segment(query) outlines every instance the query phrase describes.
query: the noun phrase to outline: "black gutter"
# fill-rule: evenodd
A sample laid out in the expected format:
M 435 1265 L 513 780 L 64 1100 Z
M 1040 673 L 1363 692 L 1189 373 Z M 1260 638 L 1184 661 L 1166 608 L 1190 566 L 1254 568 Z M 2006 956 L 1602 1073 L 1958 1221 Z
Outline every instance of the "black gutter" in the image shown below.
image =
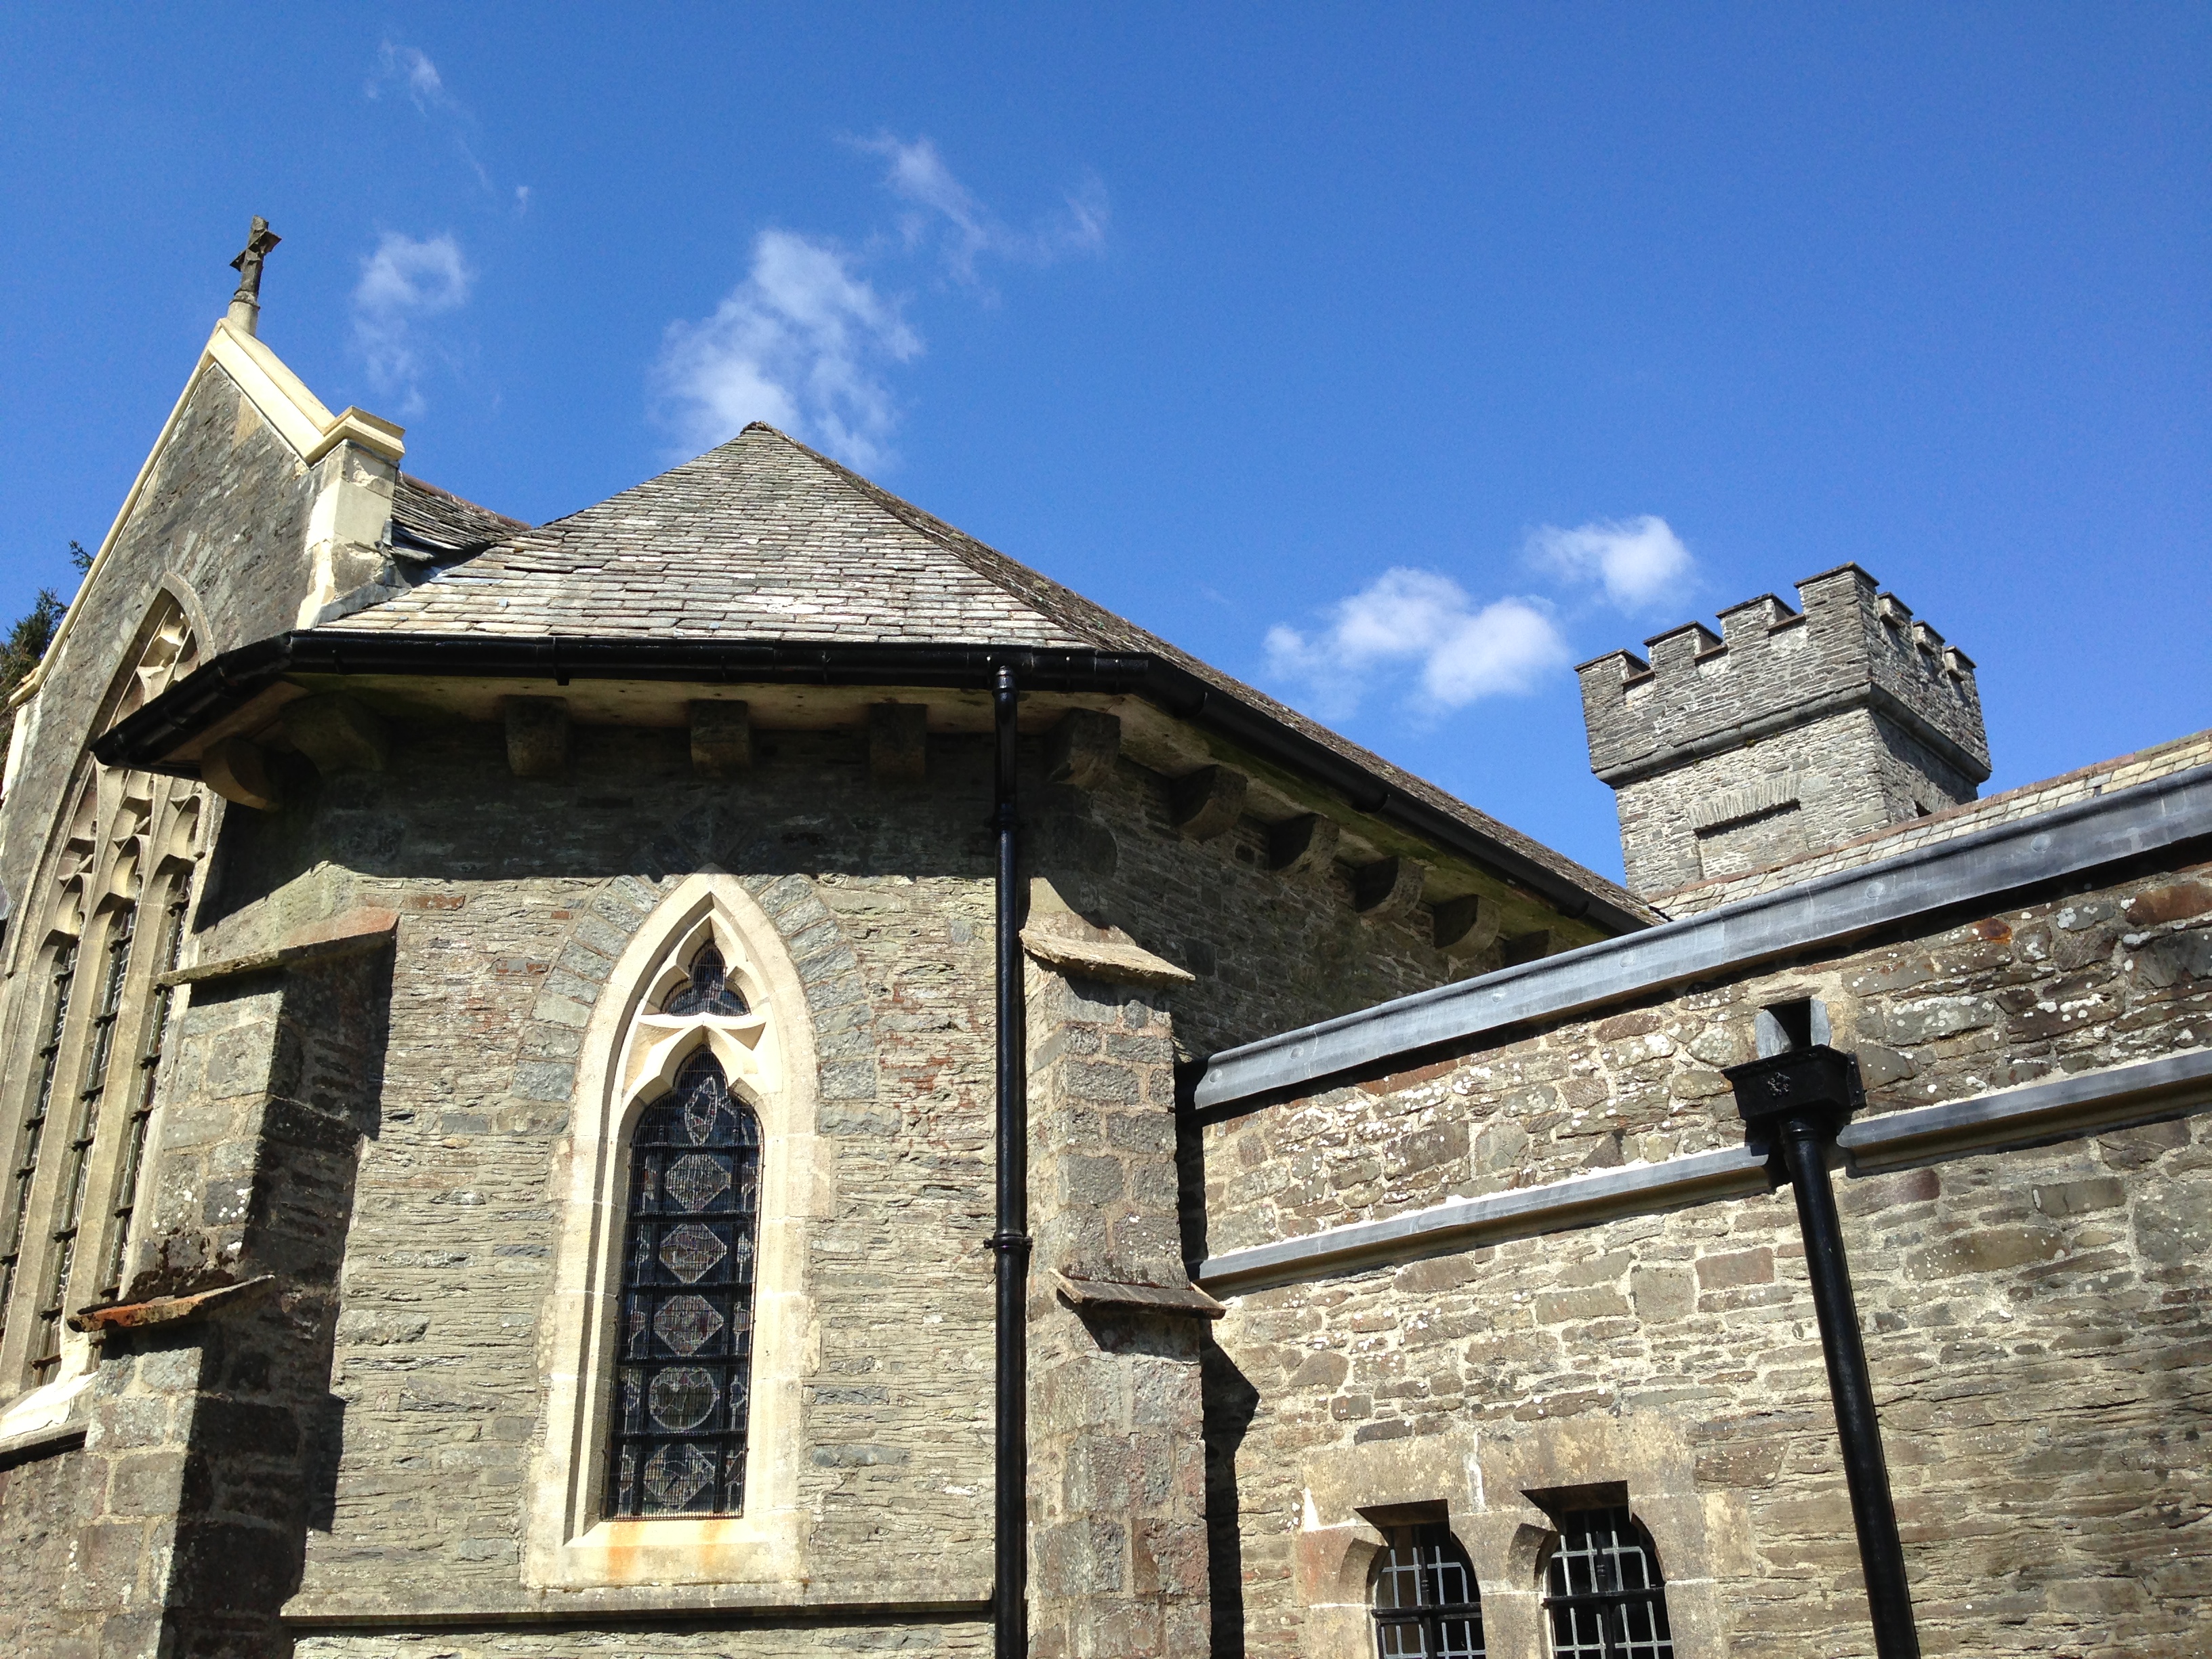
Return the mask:
M 988 1242 L 996 1258 L 994 1650 L 996 1659 L 1026 1659 L 1029 1651 L 1027 1605 L 1028 1549 L 1025 1307 L 1031 1239 L 1027 1231 L 1028 1127 L 1026 1094 L 1025 967 L 1019 936 L 1021 903 L 1017 791 L 1018 692 L 1014 668 L 1001 664 L 994 676 L 996 884 L 996 1231 Z
M 1352 807 L 1507 878 L 1567 917 L 1583 919 L 1617 934 L 1638 931 L 1652 924 L 1370 772 L 1364 767 L 1179 665 L 1151 653 L 1016 647 L 379 634 L 304 630 L 276 636 L 218 656 L 98 739 L 93 750 L 102 763 L 193 777 L 194 769 L 161 758 L 177 744 L 289 675 L 380 676 L 631 680 L 697 683 L 876 685 L 972 690 L 988 686 L 1000 664 L 1014 665 L 1027 691 L 1141 695 L 1169 713 L 1333 788 Z

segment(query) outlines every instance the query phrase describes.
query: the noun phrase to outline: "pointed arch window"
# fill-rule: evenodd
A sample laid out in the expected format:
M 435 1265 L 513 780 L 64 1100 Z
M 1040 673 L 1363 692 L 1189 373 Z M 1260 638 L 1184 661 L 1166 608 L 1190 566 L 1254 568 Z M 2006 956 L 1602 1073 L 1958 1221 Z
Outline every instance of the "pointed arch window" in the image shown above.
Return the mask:
M 159 981 L 176 965 L 202 842 L 203 799 L 198 786 L 179 780 L 100 766 L 87 754 L 52 831 L 40 899 L 26 907 L 27 919 L 44 930 L 46 987 L 30 1063 L 0 1087 L 21 1115 L 0 1205 L 0 1395 L 24 1379 L 36 1384 L 61 1381 L 88 1364 L 88 1345 L 65 1334 L 66 1311 L 119 1292 L 144 1174 L 145 1150 L 173 992 Z M 158 597 L 102 707 L 106 721 L 125 717 L 198 665 L 198 647 L 179 598 L 167 592 Z
M 616 1516 L 738 1514 L 743 1511 L 758 1215 L 760 1132 L 755 1112 L 730 1091 L 721 1065 L 702 1048 L 684 1061 L 671 1090 L 641 1113 L 631 1139 L 623 1291 L 608 1509 Z
M 1656 1552 L 1645 1531 L 1625 1505 L 1569 1511 L 1559 1516 L 1559 1539 L 1549 1562 L 1545 1606 L 1554 1659 L 1674 1659 L 1663 1583 Z
M 1447 1525 L 1431 1523 L 1389 1528 L 1387 1548 L 1376 1561 L 1370 1593 L 1379 1659 L 1486 1659 L 1479 1591 L 1469 1559 Z

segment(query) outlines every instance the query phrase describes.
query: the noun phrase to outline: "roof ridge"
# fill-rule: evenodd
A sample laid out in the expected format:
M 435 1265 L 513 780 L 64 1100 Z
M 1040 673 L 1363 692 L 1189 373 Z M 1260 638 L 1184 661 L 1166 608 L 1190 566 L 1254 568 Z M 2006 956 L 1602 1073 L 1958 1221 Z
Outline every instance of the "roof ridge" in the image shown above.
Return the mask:
M 497 511 L 404 471 L 398 473 L 400 481 L 417 490 L 438 496 L 471 511 L 513 526 L 518 531 L 533 528 L 530 522 Z
M 1249 703 L 1270 718 L 1329 748 L 1431 805 L 1444 811 L 1573 882 L 1601 894 L 1632 914 L 1654 911 L 1625 889 L 1532 837 L 1224 672 L 897 495 L 765 422 L 753 422 L 745 430 L 757 427 L 787 443 L 911 528 L 945 548 L 968 567 L 1055 623 L 1109 649 L 1135 648 L 1157 653 L 1197 678 Z M 1126 633 L 1126 640 L 1113 639 L 1115 629 Z

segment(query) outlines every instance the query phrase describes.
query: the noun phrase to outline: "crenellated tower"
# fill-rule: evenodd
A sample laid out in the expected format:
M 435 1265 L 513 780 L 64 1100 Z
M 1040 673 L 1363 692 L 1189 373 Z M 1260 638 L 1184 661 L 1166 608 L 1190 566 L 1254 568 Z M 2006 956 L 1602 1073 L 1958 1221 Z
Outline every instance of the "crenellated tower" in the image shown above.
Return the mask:
M 1778 862 L 1972 799 L 1991 770 L 1972 662 L 1855 563 L 1798 582 L 1799 611 L 1767 593 L 1719 612 L 1720 635 L 1694 621 L 1646 640 L 1649 660 L 1621 649 L 1578 668 L 1593 772 L 1616 791 L 1628 886 L 1644 897 Z

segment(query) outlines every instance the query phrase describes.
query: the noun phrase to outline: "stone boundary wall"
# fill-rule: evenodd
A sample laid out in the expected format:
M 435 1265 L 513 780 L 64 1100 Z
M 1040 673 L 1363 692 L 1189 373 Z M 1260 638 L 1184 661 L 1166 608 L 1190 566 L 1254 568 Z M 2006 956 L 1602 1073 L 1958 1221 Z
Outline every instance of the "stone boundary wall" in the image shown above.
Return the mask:
M 1710 1630 L 1739 1656 L 1856 1650 L 1865 1641 L 1855 1550 L 1789 1194 L 1717 1200 L 1231 1295 L 1208 1408 L 1229 1414 L 1208 1478 L 1236 1506 L 1217 1520 L 1217 1621 L 1243 1626 L 1251 1654 L 1322 1654 L 1319 1632 L 1345 1637 L 1363 1505 L 1447 1502 L 1508 1630 L 1531 1619 L 1535 1556 L 1512 1540 L 1546 1524 L 1522 1492 L 1621 1479 L 1656 1535 L 1690 1632 Z M 1980 1155 L 1842 1182 L 1842 1200 L 1929 1652 L 2182 1653 L 2212 1637 L 2212 1492 L 2192 1451 L 2211 1403 L 2212 1115 Z M 1751 1056 L 1755 1011 L 1796 996 L 1821 997 L 1839 1045 L 1858 1052 L 1875 1114 L 2212 1044 L 2212 866 L 2027 902 L 1921 939 L 1893 938 L 1743 975 L 1206 1127 L 1208 1254 L 1436 1203 L 1742 1143 L 1720 1066 Z

